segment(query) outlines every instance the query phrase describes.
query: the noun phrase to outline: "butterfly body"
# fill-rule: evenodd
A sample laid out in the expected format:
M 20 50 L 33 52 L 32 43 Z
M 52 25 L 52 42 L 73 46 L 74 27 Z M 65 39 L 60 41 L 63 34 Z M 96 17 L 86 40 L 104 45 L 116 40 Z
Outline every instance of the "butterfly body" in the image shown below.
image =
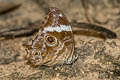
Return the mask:
M 74 62 L 77 58 L 77 56 L 74 52 L 74 40 L 72 30 L 70 25 L 66 17 L 65 16 L 59 9 L 55 8 L 54 9 L 53 7 L 49 9 L 49 11 L 48 15 L 40 28 L 39 32 L 37 33 L 31 42 L 31 44 L 27 48 L 27 52 L 26 59 L 32 63 L 34 65 L 41 65 L 52 66 L 58 64 L 70 64 Z

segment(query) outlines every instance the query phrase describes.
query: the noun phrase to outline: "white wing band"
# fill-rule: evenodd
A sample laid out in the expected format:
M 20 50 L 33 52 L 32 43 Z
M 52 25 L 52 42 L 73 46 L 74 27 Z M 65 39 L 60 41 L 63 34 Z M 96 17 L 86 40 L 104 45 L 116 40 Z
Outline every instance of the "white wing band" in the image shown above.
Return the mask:
M 48 32 L 52 32 L 56 31 L 57 32 L 68 31 L 72 31 L 71 26 L 69 24 L 68 26 L 64 25 L 59 25 L 61 26 L 54 26 L 56 27 L 49 26 L 44 28 L 43 32 L 45 33 Z

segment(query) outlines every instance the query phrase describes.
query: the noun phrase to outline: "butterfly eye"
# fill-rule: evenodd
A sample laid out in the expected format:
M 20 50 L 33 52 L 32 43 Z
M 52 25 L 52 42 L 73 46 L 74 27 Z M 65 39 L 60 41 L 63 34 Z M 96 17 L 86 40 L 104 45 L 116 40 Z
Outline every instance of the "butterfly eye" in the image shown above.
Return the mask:
M 47 44 L 50 46 L 54 46 L 57 42 L 56 38 L 52 36 L 47 36 L 46 39 Z

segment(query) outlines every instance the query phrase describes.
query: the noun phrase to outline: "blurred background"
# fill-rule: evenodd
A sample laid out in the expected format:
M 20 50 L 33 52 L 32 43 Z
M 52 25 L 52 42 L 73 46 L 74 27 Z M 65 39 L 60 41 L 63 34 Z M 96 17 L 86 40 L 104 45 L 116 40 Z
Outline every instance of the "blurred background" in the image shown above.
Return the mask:
M 57 0 L 53 1 L 55 0 L 0 0 L 0 25 L 8 24 L 13 25 L 15 24 L 20 25 L 25 23 L 29 21 L 34 22 L 38 20 L 42 20 L 43 21 L 49 7 L 56 7 L 63 11 L 69 20 L 69 21 L 76 20 L 80 22 L 87 22 L 85 14 L 86 16 L 86 12 L 89 17 L 91 21 L 91 22 L 101 24 L 107 23 L 111 22 L 112 25 L 113 20 L 118 22 L 119 21 L 118 17 L 116 21 L 114 19 L 118 16 L 120 12 L 119 7 L 120 9 L 120 1 L 118 0 L 99 0 L 101 1 L 95 0 L 74 0 L 76 1 L 70 0 L 60 0 L 62 1 Z M 117 25 L 117 24 L 113 26 L 116 27 Z M 112 17 L 113 16 L 115 17 Z

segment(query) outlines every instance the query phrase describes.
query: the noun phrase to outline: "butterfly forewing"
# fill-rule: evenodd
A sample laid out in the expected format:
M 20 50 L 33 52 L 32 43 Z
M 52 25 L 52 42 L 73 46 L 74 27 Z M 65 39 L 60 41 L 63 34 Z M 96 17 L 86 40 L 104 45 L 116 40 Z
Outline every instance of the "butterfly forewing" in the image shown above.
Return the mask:
M 30 56 L 29 56 L 27 60 L 28 60 L 34 65 L 43 65 L 50 66 L 58 64 L 70 64 L 74 62 L 77 58 L 76 54 L 74 52 L 74 42 L 72 30 L 70 25 L 66 17 L 65 16 L 59 9 L 52 7 L 51 9 L 50 7 L 48 14 L 46 18 L 43 22 L 42 27 L 41 25 L 40 30 L 36 35 L 36 36 L 33 40 L 31 46 L 33 47 L 30 49 L 28 48 L 29 51 L 27 51 Z

